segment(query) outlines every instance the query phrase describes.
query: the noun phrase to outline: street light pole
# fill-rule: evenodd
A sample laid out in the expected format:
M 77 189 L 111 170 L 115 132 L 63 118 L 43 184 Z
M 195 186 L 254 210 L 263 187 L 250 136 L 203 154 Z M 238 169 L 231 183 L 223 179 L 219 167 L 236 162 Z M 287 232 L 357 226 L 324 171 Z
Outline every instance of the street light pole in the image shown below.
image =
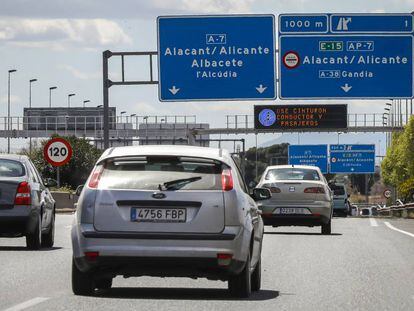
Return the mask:
M 11 94 L 10 85 L 10 79 L 11 73 L 18 71 L 15 69 L 11 69 L 13 70 L 8 70 L 8 127 L 7 125 L 8 131 L 8 145 L 7 152 L 10 153 L 10 138 L 11 134 L 10 132 L 11 128 L 10 119 L 10 92 Z
M 74 93 L 70 93 L 72 94 L 68 94 L 68 108 L 70 108 L 70 99 L 71 97 L 77 95 Z
M 83 103 L 83 108 L 85 108 L 85 104 L 90 102 L 90 100 L 84 100 Z
M 55 86 L 52 87 L 49 87 L 49 108 L 51 108 L 52 101 L 51 100 L 52 96 L 51 98 L 52 90 L 57 89 L 57 87 Z
M 37 79 L 30 79 L 29 82 L 29 108 L 33 107 L 32 106 L 32 91 L 31 93 L 32 87 L 32 83 L 37 81 Z M 32 151 L 32 139 L 30 135 L 29 140 L 29 155 L 31 155 Z M 27 123 L 30 124 L 30 122 Z M 30 119 L 30 116 L 29 117 Z

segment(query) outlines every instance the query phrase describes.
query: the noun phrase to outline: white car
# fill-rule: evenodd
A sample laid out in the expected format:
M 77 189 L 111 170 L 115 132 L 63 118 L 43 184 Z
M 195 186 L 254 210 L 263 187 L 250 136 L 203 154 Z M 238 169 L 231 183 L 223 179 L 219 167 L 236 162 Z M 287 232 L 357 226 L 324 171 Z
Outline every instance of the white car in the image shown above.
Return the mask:
M 270 189 L 272 196 L 270 199 L 259 202 L 259 207 L 262 211 L 262 215 L 265 225 L 280 226 L 321 226 L 321 234 L 331 234 L 331 223 L 333 208 L 333 196 L 331 191 L 325 178 L 318 167 L 313 166 L 293 165 L 282 165 L 280 166 L 271 166 L 267 167 L 260 180 L 258 187 Z

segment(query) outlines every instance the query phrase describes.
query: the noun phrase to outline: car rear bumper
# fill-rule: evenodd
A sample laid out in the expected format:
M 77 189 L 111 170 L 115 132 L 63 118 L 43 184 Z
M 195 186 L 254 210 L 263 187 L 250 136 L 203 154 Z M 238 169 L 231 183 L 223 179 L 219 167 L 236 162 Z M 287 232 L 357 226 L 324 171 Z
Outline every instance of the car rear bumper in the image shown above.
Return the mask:
M 263 221 L 265 225 L 282 226 L 318 226 L 329 223 L 332 216 L 332 207 L 331 202 L 320 201 L 312 205 L 285 205 L 281 206 L 277 205 L 263 205 L 259 207 L 262 211 L 262 215 Z M 310 214 L 279 214 L 275 212 L 280 208 L 299 208 L 304 209 Z
M 29 227 L 32 220 L 35 219 L 35 210 L 30 206 L 15 206 L 14 208 L 8 209 L 0 209 L 0 236 L 15 236 L 20 234 L 24 235 L 27 231 Z
M 320 226 L 323 224 L 328 224 L 331 218 L 323 215 L 281 215 L 267 214 L 263 214 L 262 217 L 265 225 L 280 226 Z
M 76 264 L 80 270 L 129 276 L 175 276 L 204 277 L 215 279 L 226 279 L 228 275 L 238 273 L 243 269 L 250 243 L 250 233 L 241 227 L 227 227 L 221 233 L 213 234 L 173 233 L 102 232 L 96 231 L 92 224 L 75 224 L 72 228 L 72 236 L 73 254 Z M 217 254 L 232 254 L 232 261 L 225 266 L 218 265 Z M 99 256 L 95 262 L 85 259 L 85 252 L 99 252 Z
M 101 256 L 92 261 L 85 257 L 75 258 L 75 263 L 80 270 L 90 272 L 97 278 L 114 277 L 118 275 L 122 275 L 126 277 L 146 276 L 163 277 L 197 277 L 218 280 L 228 280 L 229 276 L 237 274 L 244 268 L 245 262 L 235 260 L 231 260 L 228 265 L 219 265 L 217 258 L 198 258 L 194 257 L 190 258 L 174 257 L 135 257 L 113 256 Z

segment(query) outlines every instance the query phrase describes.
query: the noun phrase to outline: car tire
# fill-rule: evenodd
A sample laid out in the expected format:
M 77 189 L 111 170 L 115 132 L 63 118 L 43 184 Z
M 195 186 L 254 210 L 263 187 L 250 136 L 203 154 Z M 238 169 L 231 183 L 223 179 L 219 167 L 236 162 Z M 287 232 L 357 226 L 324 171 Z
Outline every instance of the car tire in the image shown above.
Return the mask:
M 94 286 L 94 281 L 91 274 L 90 273 L 86 273 L 79 270 L 74 261 L 74 259 L 72 259 L 72 290 L 75 295 L 87 296 L 91 296 L 94 292 L 95 284 Z
M 326 235 L 330 235 L 331 233 L 331 220 L 326 224 L 322 224 L 321 230 L 321 234 Z
M 245 266 L 241 272 L 237 275 L 231 277 L 228 281 L 228 288 L 230 292 L 230 294 L 234 297 L 243 298 L 247 298 L 250 296 L 251 292 L 251 282 L 250 261 L 250 252 L 246 260 Z
M 53 247 L 54 243 L 55 224 L 55 214 L 53 211 L 49 230 L 47 234 L 42 235 L 42 246 L 48 248 L 49 248 Z
M 112 278 L 106 278 L 104 279 L 100 279 L 95 281 L 95 287 L 99 290 L 109 290 L 111 288 L 112 284 Z
M 26 244 L 28 249 L 35 250 L 39 250 L 41 247 L 42 240 L 41 227 L 41 218 L 40 214 L 38 214 L 34 226 L 34 230 L 33 232 L 29 232 L 26 236 Z
M 259 259 L 253 272 L 251 276 L 251 290 L 254 291 L 259 291 L 261 288 L 261 257 L 259 257 Z

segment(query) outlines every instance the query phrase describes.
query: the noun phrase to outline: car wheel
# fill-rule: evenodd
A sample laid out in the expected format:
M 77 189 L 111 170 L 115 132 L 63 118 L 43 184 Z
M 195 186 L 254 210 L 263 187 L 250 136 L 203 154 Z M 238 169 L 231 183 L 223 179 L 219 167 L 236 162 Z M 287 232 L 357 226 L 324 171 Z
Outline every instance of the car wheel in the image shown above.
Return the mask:
M 261 287 L 261 257 L 259 257 L 259 259 L 256 265 L 255 269 L 252 274 L 251 279 L 251 290 L 254 291 L 259 291 Z
M 228 282 L 228 288 L 232 296 L 240 298 L 247 298 L 250 296 L 251 292 L 251 283 L 250 260 L 250 253 L 249 253 L 246 261 L 245 266 L 241 272 L 237 275 L 231 277 Z
M 331 233 L 331 220 L 326 224 L 322 224 L 321 230 L 321 234 L 326 235 L 330 235 Z
M 77 267 L 74 261 L 74 259 L 72 259 L 72 290 L 75 295 L 89 296 L 93 294 L 94 290 L 94 282 L 91 274 L 80 271 Z
M 41 247 L 41 240 L 42 236 L 41 231 L 41 218 L 40 214 L 38 215 L 37 216 L 36 222 L 34 225 L 34 230 L 33 232 L 29 232 L 26 236 L 26 242 L 27 248 L 34 250 L 39 250 Z
M 49 248 L 53 247 L 54 243 L 55 222 L 55 213 L 53 212 L 49 230 L 47 234 L 42 235 L 42 246 L 45 247 Z
M 107 278 L 109 279 L 100 279 L 96 281 L 95 282 L 95 287 L 100 290 L 107 290 L 111 288 L 112 284 L 112 278 Z

